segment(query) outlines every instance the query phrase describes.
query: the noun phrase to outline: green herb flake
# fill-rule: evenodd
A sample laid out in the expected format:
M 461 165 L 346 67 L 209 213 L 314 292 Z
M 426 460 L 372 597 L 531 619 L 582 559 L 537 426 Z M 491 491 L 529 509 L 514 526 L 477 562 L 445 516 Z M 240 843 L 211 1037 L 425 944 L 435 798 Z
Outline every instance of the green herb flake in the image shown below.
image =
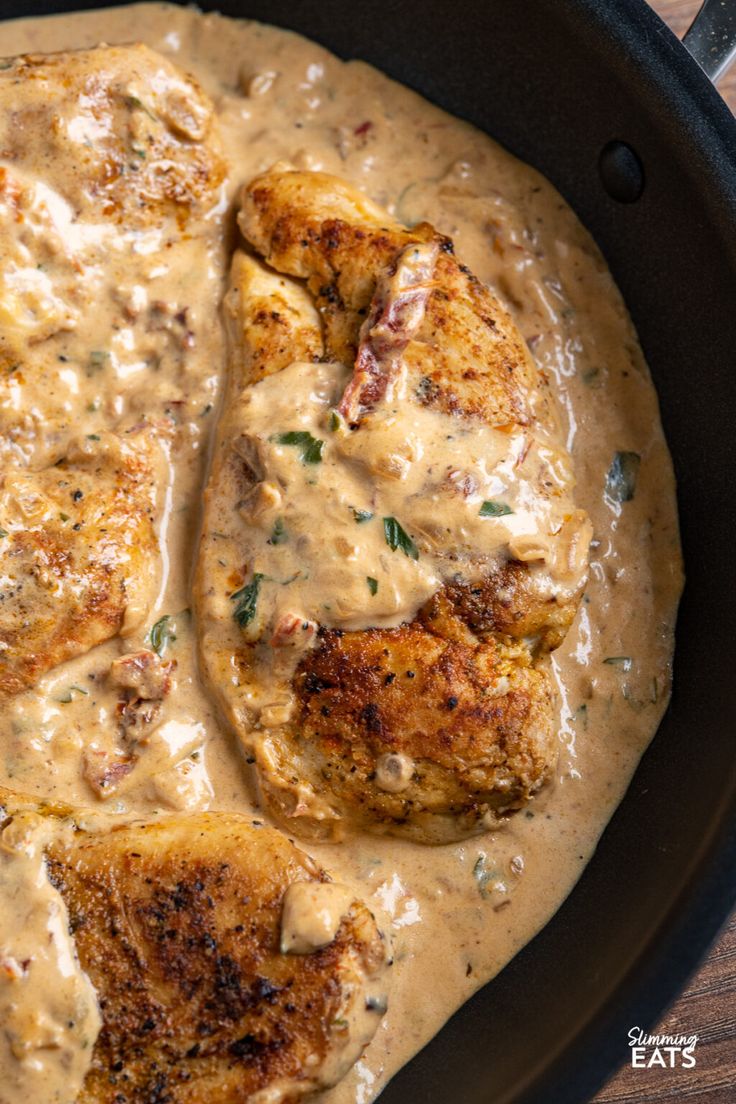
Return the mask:
M 59 515 L 60 520 L 65 523 L 69 521 L 69 517 L 66 513 L 60 512 Z
M 148 639 L 154 651 L 161 657 L 165 652 L 168 645 L 176 640 L 170 624 L 171 620 L 171 615 L 164 615 L 153 625 L 148 636 Z
M 1 527 L 0 528 L 0 539 L 7 537 L 9 535 L 8 531 Z
M 275 435 L 272 439 L 280 444 L 299 448 L 301 452 L 301 461 L 306 464 L 315 464 L 322 461 L 322 450 L 324 446 L 324 441 L 315 439 L 309 431 L 289 431 Z
M 485 500 L 482 504 L 479 513 L 479 517 L 499 517 L 513 514 L 514 512 L 506 503 L 490 500 Z
M 126 99 L 127 106 L 131 109 L 135 109 L 142 110 L 148 117 L 154 121 L 157 121 L 157 117 L 153 114 L 137 96 L 129 95 Z
M 279 545 L 288 542 L 288 535 L 285 529 L 283 518 L 278 517 L 275 521 L 268 543 L 272 545 Z
M 343 423 L 343 420 L 341 416 L 335 409 L 330 412 L 329 425 L 331 432 L 335 432 L 340 429 Z
M 366 579 L 367 585 L 371 595 L 375 596 L 377 592 L 378 588 L 378 582 L 374 577 L 367 576 Z
M 620 667 L 623 672 L 627 673 L 632 669 L 633 661 L 631 657 L 627 656 L 614 656 L 604 658 L 603 662 L 608 665 Z
M 56 700 L 61 704 L 70 704 L 74 699 L 74 692 L 87 696 L 89 695 L 89 691 L 75 684 L 72 684 L 63 696 Z
M 357 524 L 361 524 L 370 520 L 374 517 L 373 513 L 367 510 L 353 508 L 353 513 L 354 519 Z
M 419 555 L 416 545 L 397 520 L 393 517 L 384 517 L 383 521 L 385 538 L 386 542 L 393 552 L 399 548 L 407 557 L 417 560 Z
M 246 627 L 253 619 L 255 615 L 261 582 L 264 577 L 261 573 L 255 573 L 251 582 L 230 596 L 230 600 L 236 603 L 232 616 L 241 628 Z
M 641 459 L 638 453 L 627 451 L 619 451 L 615 455 L 606 476 L 605 491 L 606 496 L 615 503 L 621 504 L 632 500 L 635 494 L 637 480 Z
M 477 884 L 479 893 L 483 898 L 487 898 L 488 892 L 487 887 L 489 882 L 498 875 L 498 871 L 493 869 L 489 869 L 486 864 L 487 856 L 482 852 L 473 867 L 473 876 Z
M 88 362 L 88 374 L 92 374 L 100 371 L 107 367 L 110 359 L 110 352 L 102 350 L 94 350 L 90 352 Z

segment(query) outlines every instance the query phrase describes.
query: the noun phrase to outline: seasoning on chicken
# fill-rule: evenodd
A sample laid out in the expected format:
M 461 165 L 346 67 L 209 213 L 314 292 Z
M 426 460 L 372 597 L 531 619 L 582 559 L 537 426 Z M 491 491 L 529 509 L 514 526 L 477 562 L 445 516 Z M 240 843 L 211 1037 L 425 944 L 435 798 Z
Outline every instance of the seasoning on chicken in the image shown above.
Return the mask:
M 235 257 L 228 300 L 232 367 L 207 496 L 197 584 L 203 665 L 221 705 L 255 761 L 260 787 L 272 812 L 301 834 L 337 837 L 350 828 L 407 835 L 424 842 L 443 842 L 481 831 L 522 806 L 552 777 L 557 753 L 551 685 L 543 657 L 561 642 L 572 620 L 586 575 L 590 522 L 574 505 L 571 463 L 560 437 L 550 393 L 505 308 L 454 256 L 452 243 L 424 223 L 409 231 L 347 184 L 327 175 L 276 169 L 256 179 L 244 190 L 239 220 L 244 236 L 271 268 L 244 254 Z
M 158 543 L 154 526 L 158 492 L 163 479 L 163 458 L 156 437 L 166 429 L 147 426 L 123 435 L 105 433 L 77 441 L 55 464 L 39 471 L 7 465 L 0 478 L 0 569 L 4 582 L 0 598 L 0 701 L 34 685 L 46 671 L 120 633 L 127 634 L 141 625 L 154 599 L 158 578 Z

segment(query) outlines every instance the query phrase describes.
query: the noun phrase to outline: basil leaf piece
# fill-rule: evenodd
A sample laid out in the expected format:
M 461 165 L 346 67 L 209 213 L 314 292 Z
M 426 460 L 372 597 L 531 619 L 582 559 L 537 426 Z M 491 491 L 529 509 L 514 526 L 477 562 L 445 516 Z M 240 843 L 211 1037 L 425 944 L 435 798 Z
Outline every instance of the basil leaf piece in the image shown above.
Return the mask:
M 399 548 L 407 557 L 417 560 L 419 555 L 416 545 L 397 520 L 393 517 L 384 517 L 383 521 L 385 538 L 386 542 L 393 552 Z
M 370 520 L 374 517 L 373 513 L 367 510 L 353 508 L 354 519 L 357 524 L 361 524 Z
M 479 513 L 479 517 L 498 517 L 513 514 L 514 512 L 506 503 L 490 500 L 485 500 L 482 504 Z
M 639 454 L 631 451 L 619 451 L 615 455 L 606 476 L 605 493 L 613 502 L 621 504 L 632 500 L 635 494 L 637 479 L 641 458 Z
M 230 600 L 236 603 L 233 613 L 233 617 L 241 628 L 246 627 L 253 619 L 255 615 L 261 582 L 264 576 L 256 572 L 251 582 L 230 596 Z
M 374 597 L 377 592 L 378 586 L 378 582 L 375 578 L 367 576 L 366 581 L 370 592 Z
M 150 630 L 148 638 L 152 648 L 157 653 L 159 657 L 162 657 L 169 643 L 171 643 L 176 640 L 169 623 L 171 619 L 170 615 L 165 615 L 157 621 Z
M 301 452 L 301 459 L 304 464 L 315 464 L 321 462 L 324 441 L 314 438 L 309 431 L 289 431 L 275 435 L 272 439 L 280 444 L 299 448 Z

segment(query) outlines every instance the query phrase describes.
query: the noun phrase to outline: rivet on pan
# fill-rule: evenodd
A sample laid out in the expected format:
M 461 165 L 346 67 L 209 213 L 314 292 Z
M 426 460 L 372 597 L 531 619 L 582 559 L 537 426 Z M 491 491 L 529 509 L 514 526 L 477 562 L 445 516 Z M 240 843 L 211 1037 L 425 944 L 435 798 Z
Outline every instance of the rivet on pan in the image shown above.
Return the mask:
M 645 183 L 644 170 L 640 159 L 631 146 L 619 140 L 615 140 L 606 144 L 600 153 L 598 165 L 601 181 L 608 195 L 615 200 L 622 203 L 633 203 L 639 199 L 643 191 Z

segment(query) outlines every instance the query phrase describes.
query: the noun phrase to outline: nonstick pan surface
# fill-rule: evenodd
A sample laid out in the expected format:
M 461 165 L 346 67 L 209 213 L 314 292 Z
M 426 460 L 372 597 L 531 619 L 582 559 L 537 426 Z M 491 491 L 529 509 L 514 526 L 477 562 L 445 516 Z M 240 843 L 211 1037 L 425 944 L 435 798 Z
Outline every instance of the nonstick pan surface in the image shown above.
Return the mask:
M 716 933 L 736 898 L 736 687 L 732 643 L 736 612 L 733 554 L 736 514 L 736 123 L 696 63 L 642 0 L 464 0 L 453 5 L 430 0 L 221 0 L 219 11 L 291 27 L 343 55 L 368 60 L 449 110 L 479 126 L 552 179 L 596 238 L 625 296 L 658 389 L 665 429 L 675 462 L 687 583 L 678 624 L 674 692 L 670 708 L 629 789 L 575 890 L 548 926 L 498 977 L 458 1012 L 437 1038 L 387 1087 L 381 1104 L 573 1104 L 586 1101 L 627 1053 L 629 1027 L 648 1027 L 676 994 Z M 600 155 L 611 141 L 629 144 L 643 170 L 643 191 L 633 203 L 611 198 L 601 178 Z M 0 0 L 0 19 L 92 6 L 96 4 Z M 642 183 L 625 180 L 619 193 L 631 199 Z

